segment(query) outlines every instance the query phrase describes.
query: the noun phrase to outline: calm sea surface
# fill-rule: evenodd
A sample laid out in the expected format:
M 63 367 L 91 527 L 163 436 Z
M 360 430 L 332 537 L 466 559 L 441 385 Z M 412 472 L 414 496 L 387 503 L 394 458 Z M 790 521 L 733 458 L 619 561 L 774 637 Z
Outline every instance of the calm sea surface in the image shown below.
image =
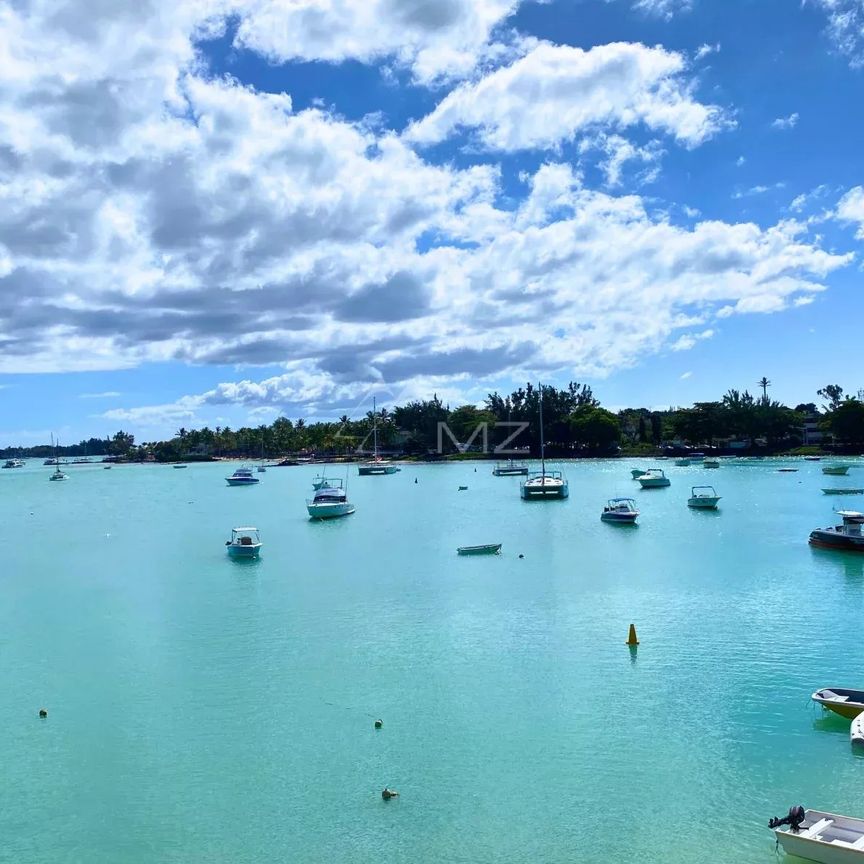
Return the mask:
M 329 523 L 309 523 L 304 506 L 318 467 L 270 469 L 253 489 L 226 486 L 227 465 L 73 467 L 67 483 L 51 483 L 42 465 L 0 472 L 0 731 L 0 860 L 20 862 L 178 862 L 406 862 L 673 862 L 776 862 L 768 819 L 795 804 L 864 816 L 864 761 L 849 748 L 848 721 L 823 716 L 808 703 L 810 692 L 826 685 L 864 687 L 864 558 L 808 548 L 809 530 L 836 523 L 831 506 L 864 506 L 864 499 L 823 496 L 821 486 L 864 486 L 864 463 L 844 478 L 823 477 L 820 463 L 767 461 L 713 470 L 664 463 L 672 488 L 641 491 L 629 471 L 650 461 L 620 460 L 566 465 L 572 497 L 564 502 L 521 502 L 516 478 L 491 477 L 490 465 L 409 466 L 389 477 L 349 477 L 355 515 Z M 229 561 L 223 547 L 233 525 L 258 525 L 265 546 L 257 564 Z M 603 524 L 598 516 L 608 496 L 633 495 L 643 513 L 636 529 Z M 688 511 L 686 500 L 695 483 L 712 483 L 723 497 L 718 513 Z M 501 557 L 458 558 L 457 545 L 503 542 Z M 633 621 L 642 643 L 634 657 L 623 642 Z M 385 783 L 402 794 L 388 803 L 379 796 Z M 780 463 L 801 468 L 794 474 L 777 473 Z

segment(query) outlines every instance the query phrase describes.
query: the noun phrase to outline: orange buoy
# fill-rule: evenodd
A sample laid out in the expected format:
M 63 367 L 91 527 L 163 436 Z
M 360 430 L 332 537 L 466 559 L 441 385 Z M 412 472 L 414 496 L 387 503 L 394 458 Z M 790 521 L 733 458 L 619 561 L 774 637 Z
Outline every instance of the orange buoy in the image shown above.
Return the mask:
M 639 643 L 636 632 L 635 625 L 631 623 L 629 629 L 628 639 L 626 644 L 629 646 L 638 646 Z

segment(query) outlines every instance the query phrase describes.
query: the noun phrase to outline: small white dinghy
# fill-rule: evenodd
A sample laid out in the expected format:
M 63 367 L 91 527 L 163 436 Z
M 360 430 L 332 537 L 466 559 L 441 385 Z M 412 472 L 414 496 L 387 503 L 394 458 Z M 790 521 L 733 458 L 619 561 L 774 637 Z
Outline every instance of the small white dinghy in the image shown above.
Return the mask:
M 850 727 L 850 740 L 853 745 L 859 745 L 864 746 L 864 711 L 857 716 L 857 717 L 852 720 Z
M 799 806 L 791 808 L 786 818 L 770 820 L 769 827 L 773 829 L 778 843 L 787 854 L 822 864 L 861 864 L 864 860 L 864 819 L 807 809 Z

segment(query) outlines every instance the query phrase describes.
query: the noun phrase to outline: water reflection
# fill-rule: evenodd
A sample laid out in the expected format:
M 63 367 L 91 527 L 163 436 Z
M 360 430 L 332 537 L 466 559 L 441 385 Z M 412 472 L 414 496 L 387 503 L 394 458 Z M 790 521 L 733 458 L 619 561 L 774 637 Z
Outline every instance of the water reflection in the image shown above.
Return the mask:
M 844 575 L 850 581 L 858 583 L 864 583 L 864 554 L 840 550 L 822 549 L 810 546 L 814 560 L 826 566 L 833 566 L 844 571 Z

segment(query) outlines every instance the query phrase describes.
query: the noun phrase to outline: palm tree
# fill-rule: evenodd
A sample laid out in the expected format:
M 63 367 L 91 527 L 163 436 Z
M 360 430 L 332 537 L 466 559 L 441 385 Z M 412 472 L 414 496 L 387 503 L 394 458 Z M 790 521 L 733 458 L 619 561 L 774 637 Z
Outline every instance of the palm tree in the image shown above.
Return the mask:
M 768 378 L 763 376 L 757 384 L 757 385 L 763 389 L 763 402 L 767 402 L 767 388 L 772 385 Z

